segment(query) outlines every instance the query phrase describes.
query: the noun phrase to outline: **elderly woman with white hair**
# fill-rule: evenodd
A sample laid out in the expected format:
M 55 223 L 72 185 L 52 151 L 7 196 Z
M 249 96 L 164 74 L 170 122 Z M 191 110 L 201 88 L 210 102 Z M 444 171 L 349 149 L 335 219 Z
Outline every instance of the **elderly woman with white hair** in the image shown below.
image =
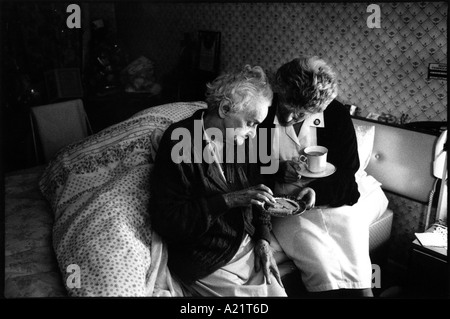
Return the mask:
M 208 108 L 197 111 L 189 118 L 173 124 L 165 132 L 158 148 L 152 179 L 152 224 L 168 246 L 168 265 L 171 272 L 183 286 L 187 296 L 286 296 L 270 244 L 270 218 L 260 209 L 254 209 L 266 203 L 275 203 L 272 192 L 267 186 L 257 183 L 257 174 L 252 172 L 252 168 L 257 168 L 256 163 L 242 162 L 231 156 L 229 150 L 248 143 L 255 135 L 257 126 L 266 118 L 273 94 L 271 87 L 262 68 L 246 66 L 238 72 L 223 74 L 207 86 L 206 100 Z
M 349 112 L 345 106 L 335 99 L 338 92 L 335 73 L 327 63 L 317 57 L 302 56 L 283 65 L 277 70 L 274 83 L 274 99 L 268 115 L 258 129 L 272 129 L 272 138 L 268 142 L 268 147 L 272 147 L 272 159 L 279 161 L 279 171 L 266 177 L 266 184 L 273 189 L 275 196 L 289 195 L 307 201 L 313 208 L 298 216 L 272 219 L 273 232 L 281 247 L 277 248 L 282 251 L 294 262 L 301 273 L 303 282 L 309 293 L 318 292 L 312 296 L 341 297 L 374 296 L 371 289 L 372 279 L 372 268 L 369 256 L 368 237 L 369 227 L 365 212 L 361 212 L 358 205 L 360 195 L 355 177 L 360 165 L 358 155 L 356 134 Z M 327 161 L 337 169 L 316 178 L 313 173 L 306 177 L 301 174 L 302 165 L 298 160 L 299 156 L 304 155 L 304 148 L 315 145 L 325 146 L 328 150 Z

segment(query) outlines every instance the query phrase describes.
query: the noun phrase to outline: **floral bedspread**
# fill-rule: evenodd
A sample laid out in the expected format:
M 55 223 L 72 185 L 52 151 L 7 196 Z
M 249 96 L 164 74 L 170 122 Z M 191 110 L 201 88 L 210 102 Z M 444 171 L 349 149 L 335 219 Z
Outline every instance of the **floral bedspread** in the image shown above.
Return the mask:
M 182 296 L 181 287 L 171 276 L 167 266 L 167 247 L 153 231 L 150 221 L 151 207 L 149 207 L 150 191 L 150 175 L 159 140 L 163 132 L 171 123 L 185 118 L 207 105 L 200 102 L 168 104 L 147 109 L 126 120 L 61 150 L 45 169 L 39 181 L 40 190 L 50 205 L 54 222 L 52 230 L 52 243 L 64 286 L 69 296 L 86 297 L 96 296 L 107 297 L 113 296 L 128 297 Z

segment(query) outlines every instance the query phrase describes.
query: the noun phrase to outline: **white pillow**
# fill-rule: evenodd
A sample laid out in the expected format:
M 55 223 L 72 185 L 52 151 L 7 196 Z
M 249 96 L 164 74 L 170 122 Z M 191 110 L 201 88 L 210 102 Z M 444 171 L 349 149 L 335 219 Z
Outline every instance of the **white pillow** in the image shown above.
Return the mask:
M 356 173 L 358 177 L 365 173 L 365 170 L 369 164 L 373 148 L 375 135 L 375 126 L 371 125 L 360 125 L 354 124 L 357 139 L 359 160 L 360 160 L 360 167 L 357 173 Z

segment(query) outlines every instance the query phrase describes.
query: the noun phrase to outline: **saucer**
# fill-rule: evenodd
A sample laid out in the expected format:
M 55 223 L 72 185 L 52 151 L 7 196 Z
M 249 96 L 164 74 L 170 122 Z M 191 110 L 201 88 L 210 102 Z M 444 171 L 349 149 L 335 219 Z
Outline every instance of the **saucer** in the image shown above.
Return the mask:
M 274 197 L 278 205 L 274 206 L 269 205 L 265 204 L 263 208 L 267 213 L 275 217 L 280 217 L 293 216 L 301 214 L 306 211 L 306 203 L 303 201 L 294 199 L 293 197 Z M 291 206 L 285 209 L 285 205 Z
M 318 178 L 326 177 L 331 175 L 336 171 L 336 167 L 332 164 L 327 162 L 325 170 L 321 172 L 317 173 L 313 173 L 308 170 L 305 165 L 301 165 L 301 169 L 302 170 L 298 171 L 298 174 L 305 177 Z

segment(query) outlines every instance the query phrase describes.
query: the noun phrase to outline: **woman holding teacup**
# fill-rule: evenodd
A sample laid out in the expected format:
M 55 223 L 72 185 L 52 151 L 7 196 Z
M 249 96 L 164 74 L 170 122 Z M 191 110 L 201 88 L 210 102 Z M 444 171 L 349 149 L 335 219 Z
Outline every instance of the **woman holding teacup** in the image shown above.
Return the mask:
M 336 100 L 337 94 L 336 76 L 331 67 L 324 61 L 316 57 L 301 56 L 281 66 L 276 73 L 274 87 L 277 92 L 269 109 L 269 114 L 258 129 L 271 129 L 267 146 L 272 149 L 272 160 L 280 161 L 277 173 L 266 176 L 276 196 L 294 196 L 307 202 L 313 208 L 300 215 L 286 218 L 272 218 L 273 232 L 284 253 L 295 262 L 296 266 L 301 270 L 303 282 L 310 293 L 316 292 L 328 297 L 363 296 L 372 296 L 371 283 L 372 270 L 368 246 L 368 226 L 351 207 L 358 202 L 360 195 L 355 177 L 360 165 L 358 156 L 356 136 L 349 112 L 344 105 Z

